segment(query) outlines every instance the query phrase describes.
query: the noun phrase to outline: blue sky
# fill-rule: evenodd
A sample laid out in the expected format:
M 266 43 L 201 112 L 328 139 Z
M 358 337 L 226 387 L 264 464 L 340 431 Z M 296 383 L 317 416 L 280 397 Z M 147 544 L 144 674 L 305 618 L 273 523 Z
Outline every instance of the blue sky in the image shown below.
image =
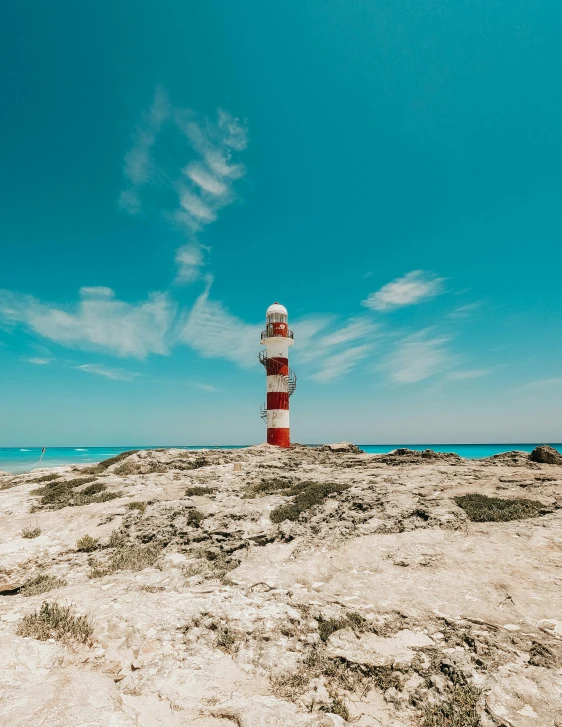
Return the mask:
M 312 442 L 348 439 L 363 443 L 562 441 L 562 232 L 561 217 L 562 97 L 560 89 L 562 7 L 552 2 L 375 0 L 303 0 L 271 4 L 250 0 L 78 2 L 30 2 L 6 5 L 0 30 L 2 113 L 0 120 L 0 446 L 250 443 L 266 438 L 258 407 L 264 398 L 265 375 L 256 358 L 266 307 L 276 299 L 287 305 L 296 339 L 290 363 L 298 375 L 298 389 L 291 401 L 293 441 Z

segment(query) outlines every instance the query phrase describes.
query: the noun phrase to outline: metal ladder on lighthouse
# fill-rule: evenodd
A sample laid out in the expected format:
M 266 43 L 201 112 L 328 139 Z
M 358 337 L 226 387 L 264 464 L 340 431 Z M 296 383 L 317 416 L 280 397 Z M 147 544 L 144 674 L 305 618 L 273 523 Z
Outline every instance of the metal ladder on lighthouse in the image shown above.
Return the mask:
M 278 374 L 283 365 L 274 359 L 268 359 L 266 349 L 259 352 L 258 357 L 261 364 L 269 371 L 274 374 Z M 287 374 L 282 374 L 287 384 L 289 398 L 293 394 L 296 389 L 297 383 L 297 377 L 293 370 L 287 367 Z M 261 418 L 265 421 L 267 420 L 267 408 L 265 402 L 261 407 L 260 414 Z

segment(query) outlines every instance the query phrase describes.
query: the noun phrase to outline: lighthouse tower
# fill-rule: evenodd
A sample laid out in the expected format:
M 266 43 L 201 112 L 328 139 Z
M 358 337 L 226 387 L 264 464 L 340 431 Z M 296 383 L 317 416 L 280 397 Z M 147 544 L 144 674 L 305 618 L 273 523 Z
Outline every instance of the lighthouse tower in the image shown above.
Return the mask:
M 261 412 L 262 418 L 267 422 L 267 443 L 283 447 L 290 447 L 289 398 L 296 389 L 296 375 L 288 366 L 288 349 L 294 342 L 293 332 L 288 329 L 288 315 L 285 307 L 276 302 L 267 309 L 266 316 L 266 328 L 261 334 L 261 342 L 266 348 L 259 353 L 259 359 L 266 369 L 267 377 L 267 401 Z

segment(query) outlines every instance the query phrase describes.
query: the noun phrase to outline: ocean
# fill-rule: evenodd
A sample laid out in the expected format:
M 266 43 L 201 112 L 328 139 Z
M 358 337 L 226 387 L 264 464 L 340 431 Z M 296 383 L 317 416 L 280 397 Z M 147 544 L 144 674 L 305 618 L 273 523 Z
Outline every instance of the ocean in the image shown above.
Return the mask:
M 41 447 L 0 448 L 0 471 L 18 474 L 40 467 L 54 467 L 73 464 L 92 464 L 131 449 L 154 449 L 165 445 L 139 446 L 130 445 L 126 447 L 48 447 L 40 463 Z M 389 452 L 399 447 L 405 447 L 416 450 L 432 449 L 438 452 L 454 452 L 465 458 L 477 459 L 512 450 L 521 450 L 530 452 L 537 444 L 514 444 L 415 444 L 359 445 L 365 452 L 380 454 Z M 209 445 L 207 446 L 178 446 L 177 448 L 187 450 L 239 448 L 244 446 Z M 562 450 L 562 444 L 551 444 L 558 450 Z

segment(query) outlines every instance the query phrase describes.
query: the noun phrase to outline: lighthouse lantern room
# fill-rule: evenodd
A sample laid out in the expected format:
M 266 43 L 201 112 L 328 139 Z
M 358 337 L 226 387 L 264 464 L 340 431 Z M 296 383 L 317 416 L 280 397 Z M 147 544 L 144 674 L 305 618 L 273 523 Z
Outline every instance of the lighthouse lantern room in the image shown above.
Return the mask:
M 266 369 L 266 385 L 267 399 L 261 414 L 267 425 L 267 443 L 283 447 L 290 447 L 289 403 L 289 399 L 296 388 L 296 376 L 288 365 L 288 349 L 294 342 L 294 336 L 288 325 L 288 313 L 285 307 L 276 302 L 267 309 L 266 316 L 266 328 L 261 334 L 261 342 L 266 348 L 259 353 L 259 359 Z

